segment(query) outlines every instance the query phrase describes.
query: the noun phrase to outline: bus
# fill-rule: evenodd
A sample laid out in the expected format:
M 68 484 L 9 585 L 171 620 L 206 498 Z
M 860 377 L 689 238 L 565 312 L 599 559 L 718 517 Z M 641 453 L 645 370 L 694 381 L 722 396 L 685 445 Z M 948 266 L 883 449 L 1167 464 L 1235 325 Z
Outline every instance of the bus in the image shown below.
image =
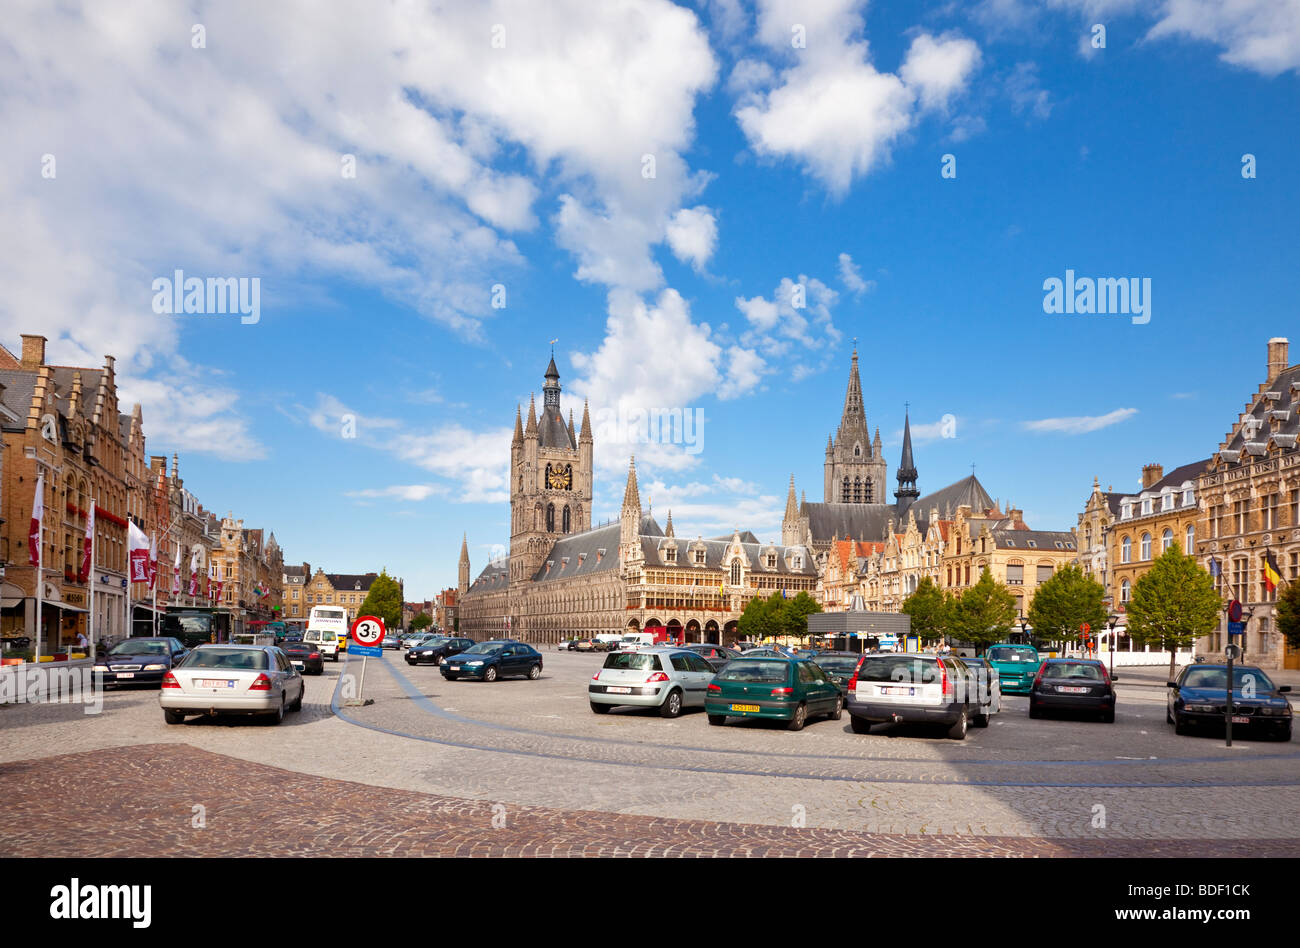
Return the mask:
M 157 635 L 177 638 L 188 648 L 203 644 L 224 643 L 230 641 L 230 617 L 229 613 L 200 608 L 172 608 L 160 617 Z M 155 634 L 151 630 L 142 633 L 137 630 L 136 634 Z
M 338 652 L 346 650 L 347 637 L 349 633 L 349 625 L 346 610 L 332 606 L 313 606 L 310 613 L 304 638 L 305 642 L 319 646 L 323 654 L 335 661 L 338 661 Z

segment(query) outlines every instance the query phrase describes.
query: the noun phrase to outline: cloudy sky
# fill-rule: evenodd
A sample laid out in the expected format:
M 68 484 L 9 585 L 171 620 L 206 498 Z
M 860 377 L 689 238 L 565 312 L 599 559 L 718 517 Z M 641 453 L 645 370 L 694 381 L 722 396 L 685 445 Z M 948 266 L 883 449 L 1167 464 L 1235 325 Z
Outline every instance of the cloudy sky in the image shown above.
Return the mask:
M 892 477 L 909 402 L 923 492 L 975 471 L 993 495 L 1016 502 L 1034 527 L 1068 529 L 1093 481 L 1132 489 L 1145 462 L 1172 467 L 1210 454 L 1262 377 L 1269 336 L 1297 336 L 1296 167 L 1300 0 L 991 0 L 883 4 L 852 0 L 538 0 L 437 3 L 15 3 L 0 23 L 0 342 L 16 351 L 20 332 L 43 332 L 58 364 L 98 365 L 116 355 L 125 403 L 141 402 L 152 453 L 180 452 L 184 480 L 207 507 L 275 530 L 289 560 L 345 573 L 387 566 L 417 599 L 453 584 L 462 531 L 477 570 L 507 539 L 506 471 L 515 408 L 539 390 L 553 338 L 568 410 L 589 399 L 597 421 L 597 519 L 616 515 L 630 454 L 636 453 L 642 497 L 689 535 L 744 529 L 777 539 L 788 477 L 820 501 L 825 437 L 839 420 L 853 339 L 860 348 L 868 422 L 881 430 Z M 259 280 L 257 321 L 236 315 L 156 312 L 155 279 L 184 275 Z M 1149 322 L 1122 315 L 1044 313 L 1044 282 L 1076 278 L 1150 280 Z M 639 410 L 671 410 L 697 422 L 693 444 L 644 443 L 624 421 Z

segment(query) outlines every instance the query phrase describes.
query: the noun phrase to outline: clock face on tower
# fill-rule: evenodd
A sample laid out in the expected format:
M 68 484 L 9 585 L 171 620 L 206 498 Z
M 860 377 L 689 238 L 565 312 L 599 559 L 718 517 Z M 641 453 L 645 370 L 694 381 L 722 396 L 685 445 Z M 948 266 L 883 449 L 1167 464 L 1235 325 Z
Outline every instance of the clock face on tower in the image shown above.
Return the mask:
M 555 490 L 572 490 L 572 465 L 565 465 L 564 469 L 553 468 L 549 463 L 546 468 L 545 480 L 547 488 Z

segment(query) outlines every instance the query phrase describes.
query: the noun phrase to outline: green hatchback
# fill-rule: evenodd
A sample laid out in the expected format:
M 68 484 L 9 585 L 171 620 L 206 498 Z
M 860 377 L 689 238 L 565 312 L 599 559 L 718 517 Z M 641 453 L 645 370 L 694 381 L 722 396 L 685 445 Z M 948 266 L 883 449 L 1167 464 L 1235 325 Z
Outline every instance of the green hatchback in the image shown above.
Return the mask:
M 834 681 L 815 663 L 805 660 L 754 656 L 733 659 L 708 685 L 705 704 L 709 724 L 723 725 L 728 717 L 765 718 L 787 721 L 789 730 L 801 730 L 809 717 L 826 714 L 833 720 L 840 720 L 843 708 L 843 696 Z
M 1034 646 L 1018 644 L 1001 643 L 988 647 L 984 656 L 991 666 L 997 670 L 1000 681 L 1001 692 L 1027 694 L 1031 692 L 1034 680 L 1042 663 L 1041 655 Z

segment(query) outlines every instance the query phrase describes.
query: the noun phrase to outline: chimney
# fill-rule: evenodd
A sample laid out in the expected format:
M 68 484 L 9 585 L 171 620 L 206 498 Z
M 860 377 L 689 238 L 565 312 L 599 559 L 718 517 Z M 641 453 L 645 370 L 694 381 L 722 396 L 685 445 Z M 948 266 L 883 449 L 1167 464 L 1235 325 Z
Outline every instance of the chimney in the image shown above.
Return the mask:
M 1144 489 L 1159 481 L 1163 476 L 1163 469 L 1161 465 L 1155 463 L 1146 465 L 1142 469 L 1142 486 Z
M 22 355 L 21 364 L 24 369 L 34 369 L 43 366 L 45 361 L 45 355 L 46 337 L 40 335 L 24 334 L 21 336 L 22 342 Z M 1272 350 L 1270 342 L 1270 355 Z
M 1288 367 L 1288 339 L 1284 337 L 1275 337 L 1268 340 L 1268 380 L 1272 380 Z M 24 362 L 26 362 L 26 341 L 28 337 L 24 337 Z

